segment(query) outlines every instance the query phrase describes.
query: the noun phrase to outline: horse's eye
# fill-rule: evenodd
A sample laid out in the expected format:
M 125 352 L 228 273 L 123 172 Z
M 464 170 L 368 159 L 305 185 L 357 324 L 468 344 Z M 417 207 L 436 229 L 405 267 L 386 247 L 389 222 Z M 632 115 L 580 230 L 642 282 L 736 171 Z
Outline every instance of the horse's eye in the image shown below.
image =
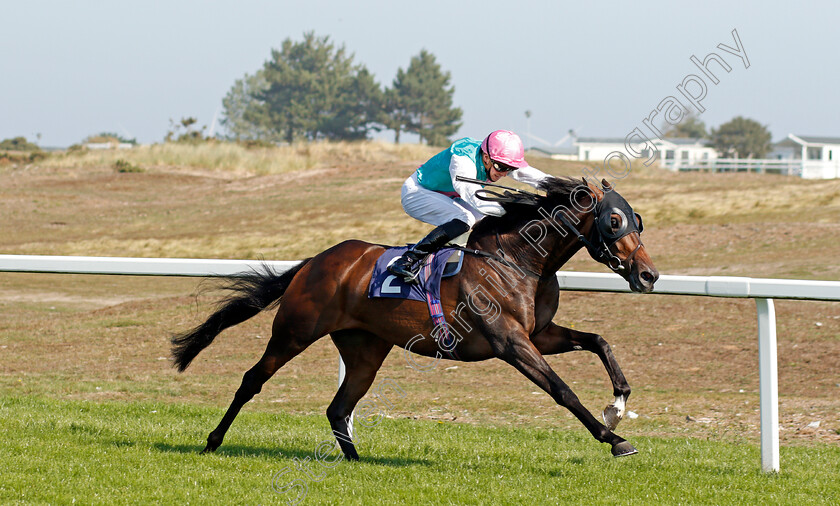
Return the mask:
M 614 216 L 612 217 L 611 218 L 611 226 L 613 230 L 616 230 L 620 228 L 621 224 L 621 219 L 618 217 Z

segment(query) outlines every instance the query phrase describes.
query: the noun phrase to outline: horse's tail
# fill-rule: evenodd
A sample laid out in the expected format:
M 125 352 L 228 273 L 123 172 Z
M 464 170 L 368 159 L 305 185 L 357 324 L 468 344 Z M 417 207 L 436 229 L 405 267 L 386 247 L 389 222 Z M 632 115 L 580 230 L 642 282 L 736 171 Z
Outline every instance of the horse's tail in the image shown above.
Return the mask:
M 308 258 L 284 273 L 278 274 L 267 265 L 263 265 L 261 270 L 255 270 L 248 274 L 228 277 L 224 289 L 232 292 L 229 296 L 219 302 L 217 310 L 202 324 L 189 331 L 175 335 L 171 340 L 174 365 L 182 373 L 197 355 L 213 342 L 214 338 L 225 329 L 243 322 L 269 307 L 279 304 L 281 298 L 295 276 L 312 258 Z

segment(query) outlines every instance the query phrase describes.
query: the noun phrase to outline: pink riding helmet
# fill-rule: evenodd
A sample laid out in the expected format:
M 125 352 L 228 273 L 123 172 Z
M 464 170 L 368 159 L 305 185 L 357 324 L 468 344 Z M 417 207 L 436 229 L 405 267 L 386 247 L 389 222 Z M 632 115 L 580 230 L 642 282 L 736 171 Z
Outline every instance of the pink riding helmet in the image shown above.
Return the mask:
M 490 156 L 491 159 L 497 162 L 517 168 L 523 168 L 529 166 L 524 157 L 524 146 L 519 136 L 512 131 L 502 130 L 498 130 L 489 134 L 484 140 L 481 145 L 481 149 Z

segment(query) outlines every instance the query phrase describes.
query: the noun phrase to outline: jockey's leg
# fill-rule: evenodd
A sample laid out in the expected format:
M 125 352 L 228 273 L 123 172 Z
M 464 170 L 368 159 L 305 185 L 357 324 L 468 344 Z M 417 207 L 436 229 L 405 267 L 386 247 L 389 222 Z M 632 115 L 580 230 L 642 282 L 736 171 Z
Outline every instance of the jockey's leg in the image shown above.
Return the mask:
M 418 220 L 435 226 L 431 233 L 389 267 L 389 271 L 404 278 L 408 282 L 413 282 L 416 278 L 420 262 L 425 255 L 436 251 L 445 244 L 453 240 L 465 240 L 464 236 L 482 215 L 460 198 L 452 198 L 441 193 L 426 189 L 419 184 L 415 174 L 408 178 L 403 185 L 401 193 L 401 204 L 408 215 Z
M 423 258 L 437 251 L 450 241 L 470 230 L 470 225 L 458 219 L 454 219 L 437 227 L 433 230 L 387 268 L 390 272 L 403 278 L 407 282 L 414 282 L 419 272 L 418 268 Z

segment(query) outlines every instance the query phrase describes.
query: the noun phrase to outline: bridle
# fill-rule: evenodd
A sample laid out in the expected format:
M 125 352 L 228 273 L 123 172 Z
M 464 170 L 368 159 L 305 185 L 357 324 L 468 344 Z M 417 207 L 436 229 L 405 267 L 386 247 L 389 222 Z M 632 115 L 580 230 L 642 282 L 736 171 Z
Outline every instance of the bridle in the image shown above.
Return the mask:
M 635 256 L 643 244 L 640 236 L 643 230 L 643 224 L 641 216 L 633 211 L 625 201 L 613 191 L 607 191 L 601 201 L 597 202 L 593 210 L 595 239 L 590 241 L 573 225 L 563 213 L 557 213 L 558 218 L 563 222 L 564 226 L 576 234 L 578 240 L 582 242 L 592 257 L 608 266 L 612 270 L 617 273 L 622 274 L 627 268 L 622 260 L 612 253 L 611 248 L 624 237 L 633 233 L 637 233 L 639 238 L 638 246 L 628 255 L 626 260 L 628 264 Z M 611 223 L 613 214 L 620 216 L 621 224 L 614 232 Z M 627 214 L 631 214 L 636 218 L 632 221 L 628 219 Z
M 594 218 L 594 237 L 590 241 L 562 212 L 555 214 L 567 229 L 573 232 L 594 259 L 605 264 L 614 272 L 622 274 L 627 268 L 622 260 L 612 253 L 611 248 L 624 237 L 633 233 L 638 234 L 639 241 L 637 246 L 628 256 L 626 260 L 628 264 L 635 256 L 643 244 L 640 236 L 644 228 L 641 216 L 633 211 L 629 204 L 616 191 L 606 190 L 601 200 L 597 201 L 592 211 Z M 538 205 L 540 201 L 540 195 L 494 183 L 456 176 L 457 180 L 502 188 L 506 190 L 501 193 L 486 189 L 476 190 L 476 197 L 482 200 L 504 203 L 516 203 Z M 612 217 L 615 213 L 622 222 L 616 231 L 612 227 Z M 627 218 L 633 216 L 633 221 Z

